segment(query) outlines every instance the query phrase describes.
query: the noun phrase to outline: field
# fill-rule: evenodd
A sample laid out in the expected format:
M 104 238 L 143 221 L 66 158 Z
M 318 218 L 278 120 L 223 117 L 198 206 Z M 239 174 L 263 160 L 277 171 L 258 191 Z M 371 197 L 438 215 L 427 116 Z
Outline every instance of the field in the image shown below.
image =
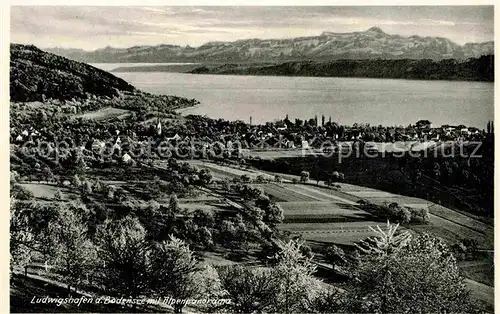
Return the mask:
M 96 111 L 90 112 L 85 113 L 74 117 L 77 117 L 75 118 L 91 119 L 99 121 L 106 120 L 114 118 L 123 118 L 129 115 L 130 111 L 128 110 L 110 107 L 106 108 L 104 108 Z
M 474 280 L 480 283 L 485 284 L 490 286 L 494 286 L 494 259 L 492 255 L 482 260 L 472 261 L 464 261 L 459 263 L 460 270 L 465 276 Z
M 493 248 L 493 243 L 494 229 L 493 227 L 473 218 L 473 215 L 466 215 L 431 202 L 422 199 L 398 195 L 373 189 L 345 184 L 340 183 L 341 191 L 354 196 L 366 199 L 376 204 L 388 204 L 394 202 L 406 206 L 416 208 L 428 208 L 431 215 L 431 223 L 428 225 L 416 225 L 411 227 L 416 230 L 430 232 L 447 240 L 453 243 L 464 238 L 472 238 L 478 240 L 480 246 L 487 249 Z
M 264 184 L 254 185 L 263 189 L 265 193 L 269 195 L 279 202 L 302 202 L 317 201 L 316 199 L 306 195 L 299 193 L 295 193 L 288 189 L 288 185 L 280 184 L 274 184 L 270 183 L 268 184 Z
M 369 221 L 357 221 L 359 222 L 325 223 L 285 223 L 279 226 L 279 229 L 289 231 L 293 234 L 299 235 L 306 240 L 318 244 L 328 244 L 332 243 L 344 245 L 351 245 L 358 241 L 374 235 L 376 234 L 368 228 L 370 226 L 375 227 L 378 225 L 383 229 L 384 223 Z
M 28 182 L 20 184 L 20 185 L 33 193 L 33 195 L 36 199 L 49 201 L 54 200 L 57 192 L 60 191 L 63 200 L 65 199 L 69 199 L 70 195 L 73 194 L 69 189 L 57 186 L 58 185 L 43 183 Z
M 484 307 L 488 309 L 493 310 L 495 302 L 494 291 L 494 287 L 477 282 L 468 278 L 465 278 L 465 283 L 471 292 L 471 295 L 473 299 L 477 300 L 484 305 Z
M 371 215 L 349 204 L 330 202 L 280 202 L 279 204 L 283 209 L 285 213 L 285 223 L 298 222 L 307 222 L 324 221 L 335 222 L 356 221 L 369 219 Z

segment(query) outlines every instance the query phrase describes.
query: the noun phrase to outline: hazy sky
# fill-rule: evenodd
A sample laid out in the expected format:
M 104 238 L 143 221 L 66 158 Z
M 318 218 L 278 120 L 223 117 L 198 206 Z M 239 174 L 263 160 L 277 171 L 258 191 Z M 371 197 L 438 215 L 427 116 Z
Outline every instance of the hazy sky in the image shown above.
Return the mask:
M 431 6 L 424 7 L 408 6 L 390 7 L 386 6 L 370 7 L 365 6 L 281 7 L 248 6 L 242 7 L 210 7 L 206 6 L 178 7 L 117 7 L 63 6 L 12 6 L 11 11 L 11 42 L 33 44 L 43 48 L 54 47 L 77 48 L 91 50 L 107 46 L 118 47 L 128 47 L 139 45 L 169 44 L 198 46 L 209 41 L 228 41 L 251 38 L 284 38 L 320 35 L 323 31 L 342 32 L 363 31 L 374 25 L 382 28 L 386 33 L 407 36 L 413 35 L 446 37 L 460 44 L 493 40 L 493 6 Z

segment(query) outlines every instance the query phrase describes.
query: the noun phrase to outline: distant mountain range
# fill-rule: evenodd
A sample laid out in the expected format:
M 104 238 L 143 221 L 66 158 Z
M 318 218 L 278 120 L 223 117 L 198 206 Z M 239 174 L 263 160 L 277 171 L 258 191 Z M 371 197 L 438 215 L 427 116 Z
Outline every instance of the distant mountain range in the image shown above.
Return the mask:
M 466 59 L 494 53 L 494 45 L 493 41 L 481 43 L 468 43 L 464 45 L 457 44 L 448 39 L 440 37 L 423 37 L 415 35 L 408 37 L 387 34 L 378 27 L 372 27 L 365 31 L 348 33 L 341 33 L 325 32 L 318 36 L 287 39 L 249 39 L 230 42 L 209 42 L 199 47 L 168 45 L 146 46 L 136 46 L 124 49 L 108 47 L 92 51 L 73 49 L 54 48 L 45 50 L 77 61 L 97 63 L 144 62 L 152 63 L 169 62 L 276 62 L 303 60 L 369 59 L 430 59 L 434 60 L 451 59 Z

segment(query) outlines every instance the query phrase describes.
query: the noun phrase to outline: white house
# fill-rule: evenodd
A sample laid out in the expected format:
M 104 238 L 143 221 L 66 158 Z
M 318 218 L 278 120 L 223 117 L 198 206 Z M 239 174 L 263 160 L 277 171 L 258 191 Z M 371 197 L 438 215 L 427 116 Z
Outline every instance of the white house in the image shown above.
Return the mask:
M 128 163 L 132 161 L 132 157 L 127 153 L 125 153 L 122 158 L 123 162 Z
M 173 137 L 169 137 L 168 136 L 167 141 L 170 140 L 176 140 L 176 141 L 182 138 L 176 133 Z
M 157 127 L 157 134 L 160 135 L 161 135 L 162 131 L 162 128 L 161 123 L 159 120 Z

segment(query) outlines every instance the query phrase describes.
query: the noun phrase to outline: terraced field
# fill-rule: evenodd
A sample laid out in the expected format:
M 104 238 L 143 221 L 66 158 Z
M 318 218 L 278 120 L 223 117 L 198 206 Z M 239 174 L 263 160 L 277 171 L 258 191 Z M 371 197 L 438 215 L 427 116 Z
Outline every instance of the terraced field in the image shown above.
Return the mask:
M 296 192 L 290 189 L 291 184 L 281 184 L 281 185 L 269 183 L 270 184 L 260 184 L 259 187 L 263 189 L 265 193 L 270 195 L 276 199 L 280 200 L 283 202 L 309 202 L 318 201 L 318 199 L 304 194 Z
M 285 213 L 285 223 L 300 222 L 319 222 L 323 221 L 336 222 L 357 221 L 370 219 L 371 215 L 352 205 L 338 202 L 319 202 L 283 202 L 279 203 Z
M 300 194 L 307 195 L 317 200 L 322 201 L 326 200 L 331 201 L 340 202 L 352 205 L 357 207 L 357 203 L 351 198 L 347 196 L 347 197 L 341 193 L 336 193 L 336 191 L 315 186 L 311 185 L 304 185 L 300 184 L 300 185 L 289 184 L 285 187 L 290 190 Z
M 183 203 L 181 198 L 179 204 L 179 208 L 183 210 L 187 210 L 190 213 L 194 212 L 197 210 L 201 210 L 206 213 L 212 213 L 220 211 L 226 211 L 231 209 L 232 208 L 228 205 L 222 204 L 211 204 L 189 203 Z M 163 204 L 164 206 L 168 206 L 168 204 Z
M 279 229 L 283 230 L 287 230 L 296 235 L 300 235 L 304 239 L 312 242 L 331 243 L 346 245 L 352 245 L 353 243 L 370 236 L 374 236 L 376 234 L 368 228 L 370 226 L 375 227 L 378 225 L 383 228 L 383 223 L 371 221 L 357 221 L 359 222 L 331 223 L 287 223 L 279 225 Z

